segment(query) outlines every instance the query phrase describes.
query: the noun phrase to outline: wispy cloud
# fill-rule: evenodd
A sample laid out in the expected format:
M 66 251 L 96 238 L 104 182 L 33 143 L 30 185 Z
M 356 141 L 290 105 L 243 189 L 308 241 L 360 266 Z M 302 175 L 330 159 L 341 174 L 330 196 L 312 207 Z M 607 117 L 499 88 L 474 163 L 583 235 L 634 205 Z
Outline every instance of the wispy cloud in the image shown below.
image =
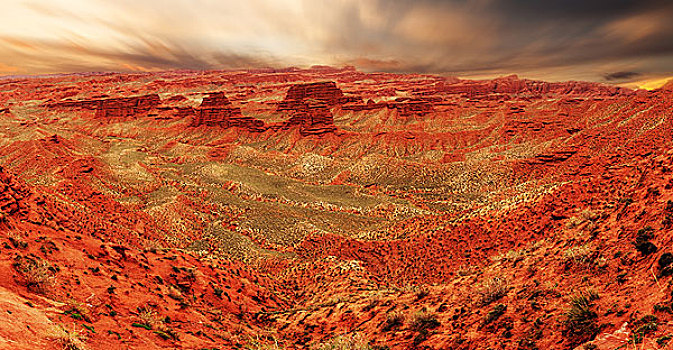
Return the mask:
M 582 79 L 618 82 L 672 73 L 673 67 L 673 5 L 666 1 L 648 0 L 615 0 L 606 5 L 602 0 L 553 0 L 544 2 L 529 0 L 253 0 L 246 1 L 182 0 L 4 0 L 0 22 L 0 74 L 91 71 L 163 70 L 168 69 L 218 69 L 275 66 L 305 66 L 315 64 L 353 64 L 364 70 L 481 75 L 514 73 L 548 79 Z M 634 74 L 614 74 L 627 71 Z

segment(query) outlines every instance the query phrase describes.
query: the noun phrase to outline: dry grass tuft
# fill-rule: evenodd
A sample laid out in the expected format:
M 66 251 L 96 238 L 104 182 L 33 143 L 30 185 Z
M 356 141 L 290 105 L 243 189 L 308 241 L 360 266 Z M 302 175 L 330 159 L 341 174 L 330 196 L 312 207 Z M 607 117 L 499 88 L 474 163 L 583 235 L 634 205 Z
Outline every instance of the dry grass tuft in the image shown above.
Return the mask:
M 354 333 L 354 334 L 338 336 L 325 343 L 320 344 L 313 348 L 316 350 L 370 350 L 371 348 L 367 339 L 362 335 L 358 333 Z
M 483 283 L 481 287 L 478 291 L 479 299 L 479 303 L 483 305 L 487 305 L 507 295 L 509 288 L 507 281 L 503 278 L 499 277 L 493 277 Z
M 87 350 L 88 348 L 85 343 L 86 339 L 86 335 L 80 330 L 75 329 L 75 325 L 73 323 L 73 329 L 71 330 L 66 329 L 66 327 L 62 325 L 57 325 L 47 334 L 47 338 L 55 342 L 61 346 L 65 350 Z
M 18 273 L 22 276 L 27 287 L 31 290 L 38 293 L 46 293 L 55 283 L 55 274 L 53 269 L 48 262 L 40 258 L 35 258 L 20 256 L 16 256 L 13 266 Z

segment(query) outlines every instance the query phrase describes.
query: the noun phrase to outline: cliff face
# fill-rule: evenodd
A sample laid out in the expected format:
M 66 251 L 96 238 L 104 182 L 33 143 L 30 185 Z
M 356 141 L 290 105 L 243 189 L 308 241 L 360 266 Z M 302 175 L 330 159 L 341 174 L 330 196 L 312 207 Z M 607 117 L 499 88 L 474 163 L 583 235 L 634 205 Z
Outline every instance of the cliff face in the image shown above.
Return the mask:
M 301 109 L 295 111 L 290 119 L 284 123 L 283 128 L 286 129 L 298 127 L 302 135 L 318 135 L 336 131 L 336 127 L 333 122 L 333 115 L 326 105 L 315 104 L 317 105 L 308 105 Z
M 162 102 L 157 94 L 150 94 L 148 95 L 120 98 L 106 98 L 86 100 L 67 100 L 54 103 L 47 105 L 53 108 L 94 110 L 96 118 L 114 118 L 112 119 L 132 117 L 145 114 L 156 108 Z
M 219 126 L 224 128 L 237 127 L 253 131 L 264 131 L 264 121 L 242 115 L 240 108 L 234 107 L 223 92 L 214 92 L 204 98 L 200 106 L 195 112 L 193 126 Z
M 520 79 L 517 76 L 513 75 L 490 80 L 473 81 L 463 80 L 448 82 L 440 85 L 439 90 L 444 93 L 455 94 L 461 94 L 469 96 L 476 96 L 496 93 L 499 94 L 519 94 L 523 93 L 532 94 L 551 94 L 603 96 L 611 96 L 628 93 L 626 89 L 596 83 L 571 81 L 567 82 L 548 82 Z
M 345 103 L 348 99 L 344 97 L 343 92 L 338 88 L 334 82 L 317 82 L 319 83 L 299 84 L 291 86 L 287 93 L 285 98 L 278 106 L 277 110 L 291 113 L 290 119 L 281 126 L 281 129 L 286 129 L 298 127 L 302 135 L 316 135 L 323 134 L 335 131 L 336 127 L 333 122 L 333 117 L 330 108 L 339 104 Z
M 283 102 L 279 107 L 279 109 L 291 109 L 294 103 L 301 103 L 307 100 L 318 100 L 329 106 L 333 106 L 342 102 L 344 96 L 342 91 L 337 87 L 335 82 L 316 82 L 318 83 L 299 84 L 291 86 Z

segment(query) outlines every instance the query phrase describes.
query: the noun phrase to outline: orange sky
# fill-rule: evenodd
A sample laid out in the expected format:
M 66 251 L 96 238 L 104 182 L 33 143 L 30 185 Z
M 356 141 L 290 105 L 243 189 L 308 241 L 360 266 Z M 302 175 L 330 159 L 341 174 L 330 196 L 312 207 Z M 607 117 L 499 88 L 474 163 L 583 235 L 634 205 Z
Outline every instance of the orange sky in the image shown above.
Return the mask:
M 669 2 L 616 0 L 605 6 L 605 1 L 554 0 L 544 2 L 525 0 L 239 0 L 3 0 L 3 10 L 0 16 L 0 75 L 80 72 L 87 71 L 129 71 L 183 69 L 217 69 L 325 65 L 354 65 L 365 71 L 392 71 L 487 77 L 515 73 L 526 77 L 550 80 L 589 80 L 631 85 L 662 80 L 673 75 L 673 7 Z

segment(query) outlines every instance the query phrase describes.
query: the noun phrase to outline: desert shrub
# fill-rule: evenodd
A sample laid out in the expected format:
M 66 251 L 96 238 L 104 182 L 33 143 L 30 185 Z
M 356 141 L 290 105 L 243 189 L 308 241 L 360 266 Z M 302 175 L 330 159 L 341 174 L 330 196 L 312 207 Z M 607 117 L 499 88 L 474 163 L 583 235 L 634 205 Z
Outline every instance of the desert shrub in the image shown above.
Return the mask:
M 249 337 L 248 341 L 245 347 L 246 350 L 279 350 L 283 349 L 275 337 L 267 336 L 262 336 L 256 335 L 255 338 Z
M 592 264 L 594 256 L 593 251 L 588 245 L 581 245 L 579 246 L 575 246 L 568 249 L 564 252 L 564 256 L 567 262 L 578 264 Z
M 589 230 L 593 229 L 595 225 L 593 224 L 599 217 L 599 215 L 595 213 L 588 209 L 581 212 L 577 215 L 570 218 L 566 224 L 566 227 L 570 229 L 577 227 L 589 221 L 589 225 L 587 225 L 587 229 Z
M 507 306 L 503 304 L 497 304 L 492 310 L 488 312 L 484 319 L 483 324 L 486 325 L 496 320 L 506 312 Z
M 479 267 L 474 265 L 463 265 L 458 268 L 457 273 L 460 276 L 467 276 L 479 273 Z
M 398 312 L 394 312 L 387 315 L 386 320 L 382 328 L 382 331 L 387 332 L 396 328 L 402 325 L 403 325 L 404 321 L 405 318 L 403 314 Z
M 565 314 L 564 326 L 565 326 L 564 334 L 569 338 L 572 344 L 577 345 L 593 339 L 600 330 L 597 321 L 598 315 L 593 309 L 593 303 L 598 297 L 597 293 L 590 292 L 585 293 L 581 293 L 571 298 L 570 304 L 570 308 Z
M 7 233 L 7 237 L 14 248 L 25 249 L 28 247 L 28 243 L 23 240 L 23 236 L 20 232 L 15 230 L 12 230 Z
M 411 328 L 416 331 L 425 331 L 439 327 L 441 324 L 437 319 L 435 314 L 423 310 L 414 314 L 411 323 Z
M 481 287 L 478 291 L 479 299 L 479 303 L 483 305 L 487 305 L 507 295 L 508 289 L 509 289 L 507 281 L 503 278 L 497 277 L 493 277 L 483 283 Z
M 80 330 L 76 330 L 74 324 L 72 330 L 68 330 L 62 325 L 56 325 L 46 336 L 47 338 L 55 342 L 61 346 L 65 350 L 86 350 L 87 348 L 85 342 L 87 337 Z
M 657 344 L 661 347 L 663 347 L 667 345 L 669 341 L 672 337 L 671 335 L 666 335 L 660 337 L 655 340 Z
M 165 340 L 179 340 L 177 333 L 166 324 L 168 318 L 163 318 L 154 310 L 149 306 L 143 306 L 137 308 L 139 322 L 132 323 L 132 326 L 149 330 L 151 330 L 160 337 Z
M 83 320 L 87 322 L 91 322 L 91 313 L 90 308 L 83 303 L 79 302 L 75 300 L 72 300 L 67 303 L 64 313 L 64 315 L 68 315 L 72 318 L 78 320 Z
M 430 293 L 429 289 L 425 287 L 419 287 L 415 292 L 416 301 L 418 301 L 429 295 Z
M 669 253 L 665 253 L 660 256 L 660 257 L 658 261 L 659 269 L 662 276 L 668 276 L 673 275 L 673 254 Z
M 647 227 L 640 229 L 636 234 L 636 238 L 633 243 L 635 247 L 640 253 L 644 255 L 648 255 L 656 252 L 658 248 L 652 243 L 650 241 L 653 237 L 653 231 L 654 231 L 651 227 L 647 226 Z
M 646 315 L 639 320 L 633 324 L 634 329 L 632 333 L 631 338 L 632 342 L 637 344 L 641 343 L 645 336 L 654 332 L 658 329 L 657 321 L 658 321 L 657 317 L 653 315 Z
M 16 256 L 13 266 L 18 273 L 22 276 L 27 287 L 34 292 L 44 293 L 55 284 L 55 271 L 48 262 L 40 258 L 36 258 L 21 256 Z
M 512 249 L 505 252 L 501 253 L 495 256 L 491 257 L 492 262 L 513 262 L 515 263 L 525 258 L 528 254 L 528 250 L 523 249 L 516 250 Z
M 368 340 L 362 335 L 358 333 L 353 333 L 355 334 L 336 336 L 338 337 L 333 338 L 327 342 L 318 345 L 313 349 L 318 350 L 372 350 Z

